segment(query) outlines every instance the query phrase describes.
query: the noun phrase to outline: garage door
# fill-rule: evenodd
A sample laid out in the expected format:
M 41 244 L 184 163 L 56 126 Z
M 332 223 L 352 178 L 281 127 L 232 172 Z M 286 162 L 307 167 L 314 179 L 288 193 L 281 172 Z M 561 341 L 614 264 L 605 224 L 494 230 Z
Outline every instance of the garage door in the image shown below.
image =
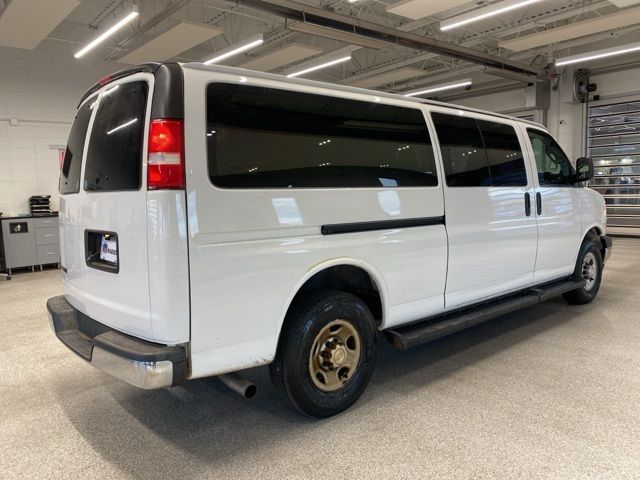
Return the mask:
M 595 177 L 589 185 L 604 196 L 607 205 L 608 225 L 608 233 L 615 234 L 640 235 L 640 100 L 589 107 L 588 118 L 588 137 L 589 155 L 594 159 Z

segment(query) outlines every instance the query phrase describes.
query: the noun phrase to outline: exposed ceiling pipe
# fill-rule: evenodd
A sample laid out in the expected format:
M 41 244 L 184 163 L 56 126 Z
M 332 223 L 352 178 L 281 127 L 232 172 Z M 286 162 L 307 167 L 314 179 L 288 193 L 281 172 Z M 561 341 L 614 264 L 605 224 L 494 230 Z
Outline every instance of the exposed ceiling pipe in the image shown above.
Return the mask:
M 520 73 L 539 75 L 543 73 L 543 69 L 502 58 L 469 48 L 456 45 L 367 21 L 329 11 L 290 0 L 236 0 L 238 4 L 248 7 L 281 15 L 290 20 L 308 23 L 322 27 L 326 27 L 361 36 L 390 45 L 406 47 L 431 52 L 456 58 L 487 66 Z
M 536 82 L 541 82 L 544 80 L 541 78 L 530 75 L 505 70 L 497 69 L 489 67 L 485 67 L 483 71 L 489 75 L 510 79 L 525 83 Z

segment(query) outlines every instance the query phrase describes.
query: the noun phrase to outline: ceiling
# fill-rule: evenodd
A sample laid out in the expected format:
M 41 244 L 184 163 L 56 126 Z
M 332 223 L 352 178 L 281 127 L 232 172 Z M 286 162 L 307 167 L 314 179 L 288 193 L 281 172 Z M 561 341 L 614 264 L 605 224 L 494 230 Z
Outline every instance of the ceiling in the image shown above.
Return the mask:
M 220 63 L 283 74 L 332 52 L 351 52 L 352 60 L 308 74 L 307 78 L 397 92 L 471 76 L 476 84 L 514 83 L 482 65 L 461 57 L 388 43 L 372 47 L 302 31 L 299 24 L 275 12 L 253 7 L 260 2 L 214 0 L 136 0 L 140 16 L 76 62 L 88 68 L 113 65 L 113 71 L 141 61 L 172 59 L 185 62 L 206 60 L 230 45 L 260 33 L 264 35 L 264 44 Z M 496 3 L 496 1 L 426 0 L 303 0 L 299 3 L 321 8 L 326 11 L 414 34 L 430 42 L 467 48 L 474 52 L 543 69 L 551 59 L 640 40 L 640 0 L 546 0 L 443 32 L 439 28 L 440 21 Z M 0 0 L 0 46 L 39 50 L 45 42 L 68 46 L 70 56 L 133 9 L 133 0 L 58 0 L 61 7 L 38 17 L 31 16 L 36 0 Z

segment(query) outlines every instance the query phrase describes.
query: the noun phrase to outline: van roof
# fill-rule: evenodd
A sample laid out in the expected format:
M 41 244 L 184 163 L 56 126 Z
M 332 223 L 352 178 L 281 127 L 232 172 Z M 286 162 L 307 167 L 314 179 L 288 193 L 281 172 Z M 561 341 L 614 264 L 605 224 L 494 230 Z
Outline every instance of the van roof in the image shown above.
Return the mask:
M 256 78 L 278 81 L 284 81 L 288 83 L 323 88 L 353 93 L 370 95 L 402 101 L 439 106 L 498 117 L 531 125 L 545 129 L 544 125 L 534 122 L 503 114 L 454 104 L 384 92 L 349 86 L 299 78 L 295 77 L 291 78 L 286 76 L 233 67 L 217 65 L 207 65 L 197 62 L 179 63 L 182 68 L 206 71 L 239 75 Z M 103 86 L 114 80 L 140 72 L 148 72 L 155 73 L 162 65 L 176 65 L 176 62 L 151 62 L 124 69 L 102 78 L 87 91 L 80 100 L 78 106 L 88 97 Z
M 460 105 L 420 98 L 412 97 L 407 97 L 402 95 L 355 87 L 344 85 L 305 79 L 244 69 L 236 67 L 232 67 L 217 65 L 205 65 L 199 62 L 181 63 L 183 68 L 239 75 L 256 78 L 278 81 L 285 81 L 289 83 L 330 89 L 353 93 L 365 94 L 407 102 L 432 105 L 479 113 L 507 119 L 532 125 L 538 127 L 547 128 L 539 123 L 507 115 Z

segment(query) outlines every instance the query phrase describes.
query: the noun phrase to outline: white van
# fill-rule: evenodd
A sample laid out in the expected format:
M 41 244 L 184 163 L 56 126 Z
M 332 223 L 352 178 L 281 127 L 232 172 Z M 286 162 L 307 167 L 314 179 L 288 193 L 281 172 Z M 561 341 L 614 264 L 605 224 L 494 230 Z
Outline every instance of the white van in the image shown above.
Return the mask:
M 589 303 L 598 293 L 604 263 L 611 251 L 611 239 L 605 235 L 605 206 L 601 195 L 583 185 L 594 174 L 591 161 L 582 157 L 575 168 L 550 134 L 540 125 L 500 115 L 413 98 L 219 66 L 167 63 L 141 65 L 100 80 L 82 99 L 72 127 L 60 179 L 60 240 L 64 295 L 50 299 L 47 304 L 54 333 L 69 348 L 97 368 L 141 388 L 166 388 L 189 379 L 216 376 L 249 395 L 256 389 L 240 377 L 226 374 L 269 363 L 274 383 L 301 412 L 320 417 L 334 415 L 355 403 L 373 373 L 378 331 L 402 350 L 560 294 L 570 303 Z

